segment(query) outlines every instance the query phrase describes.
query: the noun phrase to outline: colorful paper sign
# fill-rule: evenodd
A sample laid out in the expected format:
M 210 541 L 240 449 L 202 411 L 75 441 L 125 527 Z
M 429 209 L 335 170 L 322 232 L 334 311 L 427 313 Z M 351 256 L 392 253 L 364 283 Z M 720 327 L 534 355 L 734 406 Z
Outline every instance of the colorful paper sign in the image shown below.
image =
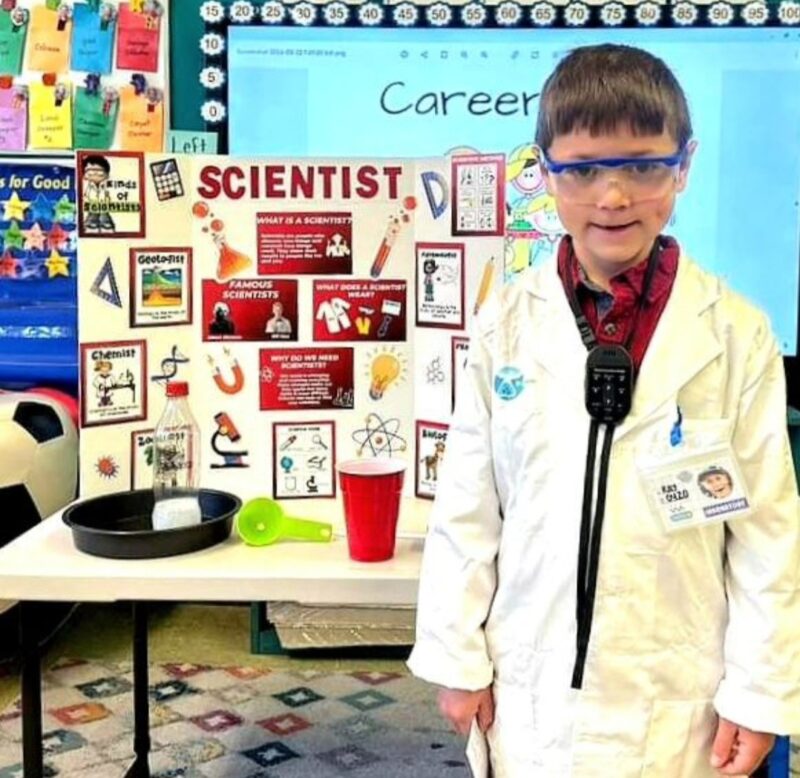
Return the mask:
M 416 496 L 429 499 L 434 499 L 442 461 L 445 455 L 448 430 L 448 425 L 436 422 L 417 420 L 416 425 L 415 491 Z
M 204 279 L 202 284 L 203 306 L 203 341 L 296 341 L 298 336 L 298 288 L 296 279 L 234 279 L 223 285 L 211 279 Z
M 147 97 L 147 93 L 136 94 L 135 88 L 131 84 L 120 88 L 120 113 L 119 122 L 120 126 L 119 143 L 120 148 L 127 151 L 161 151 L 163 146 L 164 126 L 164 109 L 163 100 L 154 101 Z
M 154 429 L 144 429 L 131 432 L 131 489 L 140 489 L 151 488 L 153 484 Z
M 493 236 L 503 236 L 505 226 L 505 157 L 501 154 L 485 155 L 457 155 L 452 158 L 452 235 Z
M 406 281 L 335 280 L 315 280 L 313 287 L 314 341 L 404 341 L 406 337 Z
M 266 410 L 352 409 L 354 396 L 354 365 L 352 348 L 299 348 L 293 349 L 271 348 L 260 350 L 260 409 Z
M 75 94 L 75 102 L 73 112 L 73 149 L 92 149 L 103 150 L 110 149 L 113 143 L 119 107 L 117 99 L 108 103 L 100 93 L 89 93 L 85 87 L 78 87 Z
M 130 327 L 160 326 L 192 323 L 192 248 L 162 248 L 148 247 L 130 249 Z
M 158 68 L 160 29 L 161 18 L 154 14 L 133 11 L 130 3 L 122 3 L 119 7 L 117 51 L 117 68 L 142 72 L 156 72 Z
M 28 91 L 22 87 L 13 87 L 8 89 L 0 89 L 0 150 L 9 151 L 26 150 L 28 110 Z
M 50 150 L 70 149 L 72 145 L 72 102 L 70 85 L 65 83 L 51 86 L 40 83 L 31 83 L 29 89 L 29 145 L 31 149 Z
M 65 5 L 59 10 L 52 10 L 44 5 L 36 5 L 31 9 L 30 14 L 27 66 L 29 70 L 60 74 L 69 71 L 71 30 L 72 24 Z
M 352 214 L 348 212 L 299 212 L 295 213 L 256 213 L 258 261 L 258 273 L 262 275 L 333 274 L 350 274 L 352 270 Z
M 28 29 L 28 11 L 17 6 L 9 10 L 0 10 L 0 73 L 12 75 L 20 75 L 22 68 L 22 61 Z
M 81 343 L 81 407 L 82 427 L 119 423 L 147 418 L 147 374 L 146 341 L 140 340 L 99 343 Z
M 72 70 L 84 71 L 90 73 L 109 74 L 112 70 L 112 51 L 116 24 L 114 19 L 102 16 L 100 7 L 95 8 L 85 3 L 77 3 L 73 9 L 71 60 Z
M 460 329 L 464 328 L 464 244 L 428 243 L 418 243 L 416 247 L 416 299 L 417 303 L 416 324 L 420 326 Z
M 81 237 L 103 236 L 120 238 L 127 237 L 143 237 L 145 230 L 145 193 L 142 185 L 144 173 L 143 157 L 137 153 L 81 151 L 77 153 L 78 185 L 80 200 L 78 215 L 79 233 Z
M 276 499 L 288 499 L 308 497 L 336 497 L 336 484 L 334 468 L 336 458 L 335 447 L 334 422 L 330 421 L 290 423 L 277 422 L 273 424 L 273 494 Z

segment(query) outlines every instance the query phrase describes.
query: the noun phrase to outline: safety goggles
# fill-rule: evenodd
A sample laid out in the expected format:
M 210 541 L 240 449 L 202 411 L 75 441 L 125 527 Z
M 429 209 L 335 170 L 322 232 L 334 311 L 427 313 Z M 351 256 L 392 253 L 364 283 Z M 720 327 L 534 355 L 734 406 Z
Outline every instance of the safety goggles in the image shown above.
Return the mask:
M 675 155 L 656 157 L 613 158 L 594 159 L 571 162 L 557 162 L 542 151 L 541 163 L 550 175 L 558 194 L 568 201 L 578 204 L 595 204 L 605 193 L 611 182 L 623 189 L 633 202 L 656 199 L 665 196 L 676 180 L 681 167 L 688 159 L 688 147 L 684 146 Z

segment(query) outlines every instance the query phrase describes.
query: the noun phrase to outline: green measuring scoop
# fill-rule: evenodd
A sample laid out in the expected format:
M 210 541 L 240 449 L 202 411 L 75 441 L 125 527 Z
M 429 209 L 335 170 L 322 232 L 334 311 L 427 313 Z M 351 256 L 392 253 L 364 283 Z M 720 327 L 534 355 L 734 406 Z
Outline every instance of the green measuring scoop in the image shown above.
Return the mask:
M 258 498 L 248 501 L 237 514 L 236 524 L 239 535 L 248 545 L 259 546 L 268 545 L 281 540 L 289 540 L 313 542 L 329 542 L 332 538 L 332 527 L 330 523 L 290 517 L 285 514 L 283 508 L 276 502 L 268 498 Z

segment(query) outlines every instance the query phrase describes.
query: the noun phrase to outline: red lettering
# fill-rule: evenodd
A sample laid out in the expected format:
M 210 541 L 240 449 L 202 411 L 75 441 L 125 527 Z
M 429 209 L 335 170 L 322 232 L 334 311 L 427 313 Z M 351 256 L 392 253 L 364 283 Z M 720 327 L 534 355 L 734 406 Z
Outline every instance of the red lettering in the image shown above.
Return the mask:
M 323 199 L 331 199 L 332 195 L 332 180 L 333 176 L 336 172 L 336 168 L 333 166 L 318 166 L 318 173 L 323 177 Z
M 303 178 L 303 170 L 298 166 L 292 166 L 291 173 L 291 196 L 296 197 L 300 191 L 304 197 L 311 198 L 314 196 L 313 175 L 313 167 L 309 166 L 306 170 L 306 178 Z
M 259 168 L 256 166 L 250 166 L 250 195 L 251 199 L 258 199 L 260 196 L 260 183 Z
M 246 193 L 246 187 L 241 185 L 234 188 L 233 179 L 236 178 L 240 182 L 244 181 L 245 176 L 244 172 L 238 167 L 229 167 L 224 171 L 222 181 L 223 189 L 227 197 L 234 200 L 241 199 Z
M 341 199 L 349 199 L 351 195 L 351 171 L 350 167 L 344 166 L 341 170 L 342 182 Z
M 198 195 L 203 198 L 214 199 L 219 196 L 221 189 L 219 178 L 221 174 L 220 168 L 216 166 L 204 166 L 200 173 L 200 185 L 197 190 Z
M 266 198 L 286 198 L 286 193 L 283 179 L 285 172 L 285 168 L 280 166 L 266 166 L 265 172 L 266 180 Z
M 365 165 L 359 168 L 356 175 L 358 183 L 355 190 L 356 194 L 360 197 L 368 199 L 376 196 L 379 189 L 379 185 L 376 179 L 378 171 L 374 166 Z
M 389 180 L 389 199 L 396 199 L 398 195 L 398 180 L 402 173 L 402 168 L 397 166 L 393 167 L 383 167 L 383 173 Z

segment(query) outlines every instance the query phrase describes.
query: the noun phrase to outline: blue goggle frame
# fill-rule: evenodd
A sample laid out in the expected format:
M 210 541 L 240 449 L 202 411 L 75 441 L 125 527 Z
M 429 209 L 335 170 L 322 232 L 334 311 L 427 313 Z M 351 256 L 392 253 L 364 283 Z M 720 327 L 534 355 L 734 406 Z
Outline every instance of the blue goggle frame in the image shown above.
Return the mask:
M 684 145 L 676 154 L 668 156 L 651 157 L 604 158 L 583 160 L 571 162 L 557 162 L 553 160 L 542 149 L 541 158 L 543 166 L 547 171 L 556 175 L 574 170 L 584 169 L 590 167 L 599 167 L 616 168 L 629 165 L 644 164 L 660 164 L 671 167 L 683 164 L 686 160 L 688 147 Z

